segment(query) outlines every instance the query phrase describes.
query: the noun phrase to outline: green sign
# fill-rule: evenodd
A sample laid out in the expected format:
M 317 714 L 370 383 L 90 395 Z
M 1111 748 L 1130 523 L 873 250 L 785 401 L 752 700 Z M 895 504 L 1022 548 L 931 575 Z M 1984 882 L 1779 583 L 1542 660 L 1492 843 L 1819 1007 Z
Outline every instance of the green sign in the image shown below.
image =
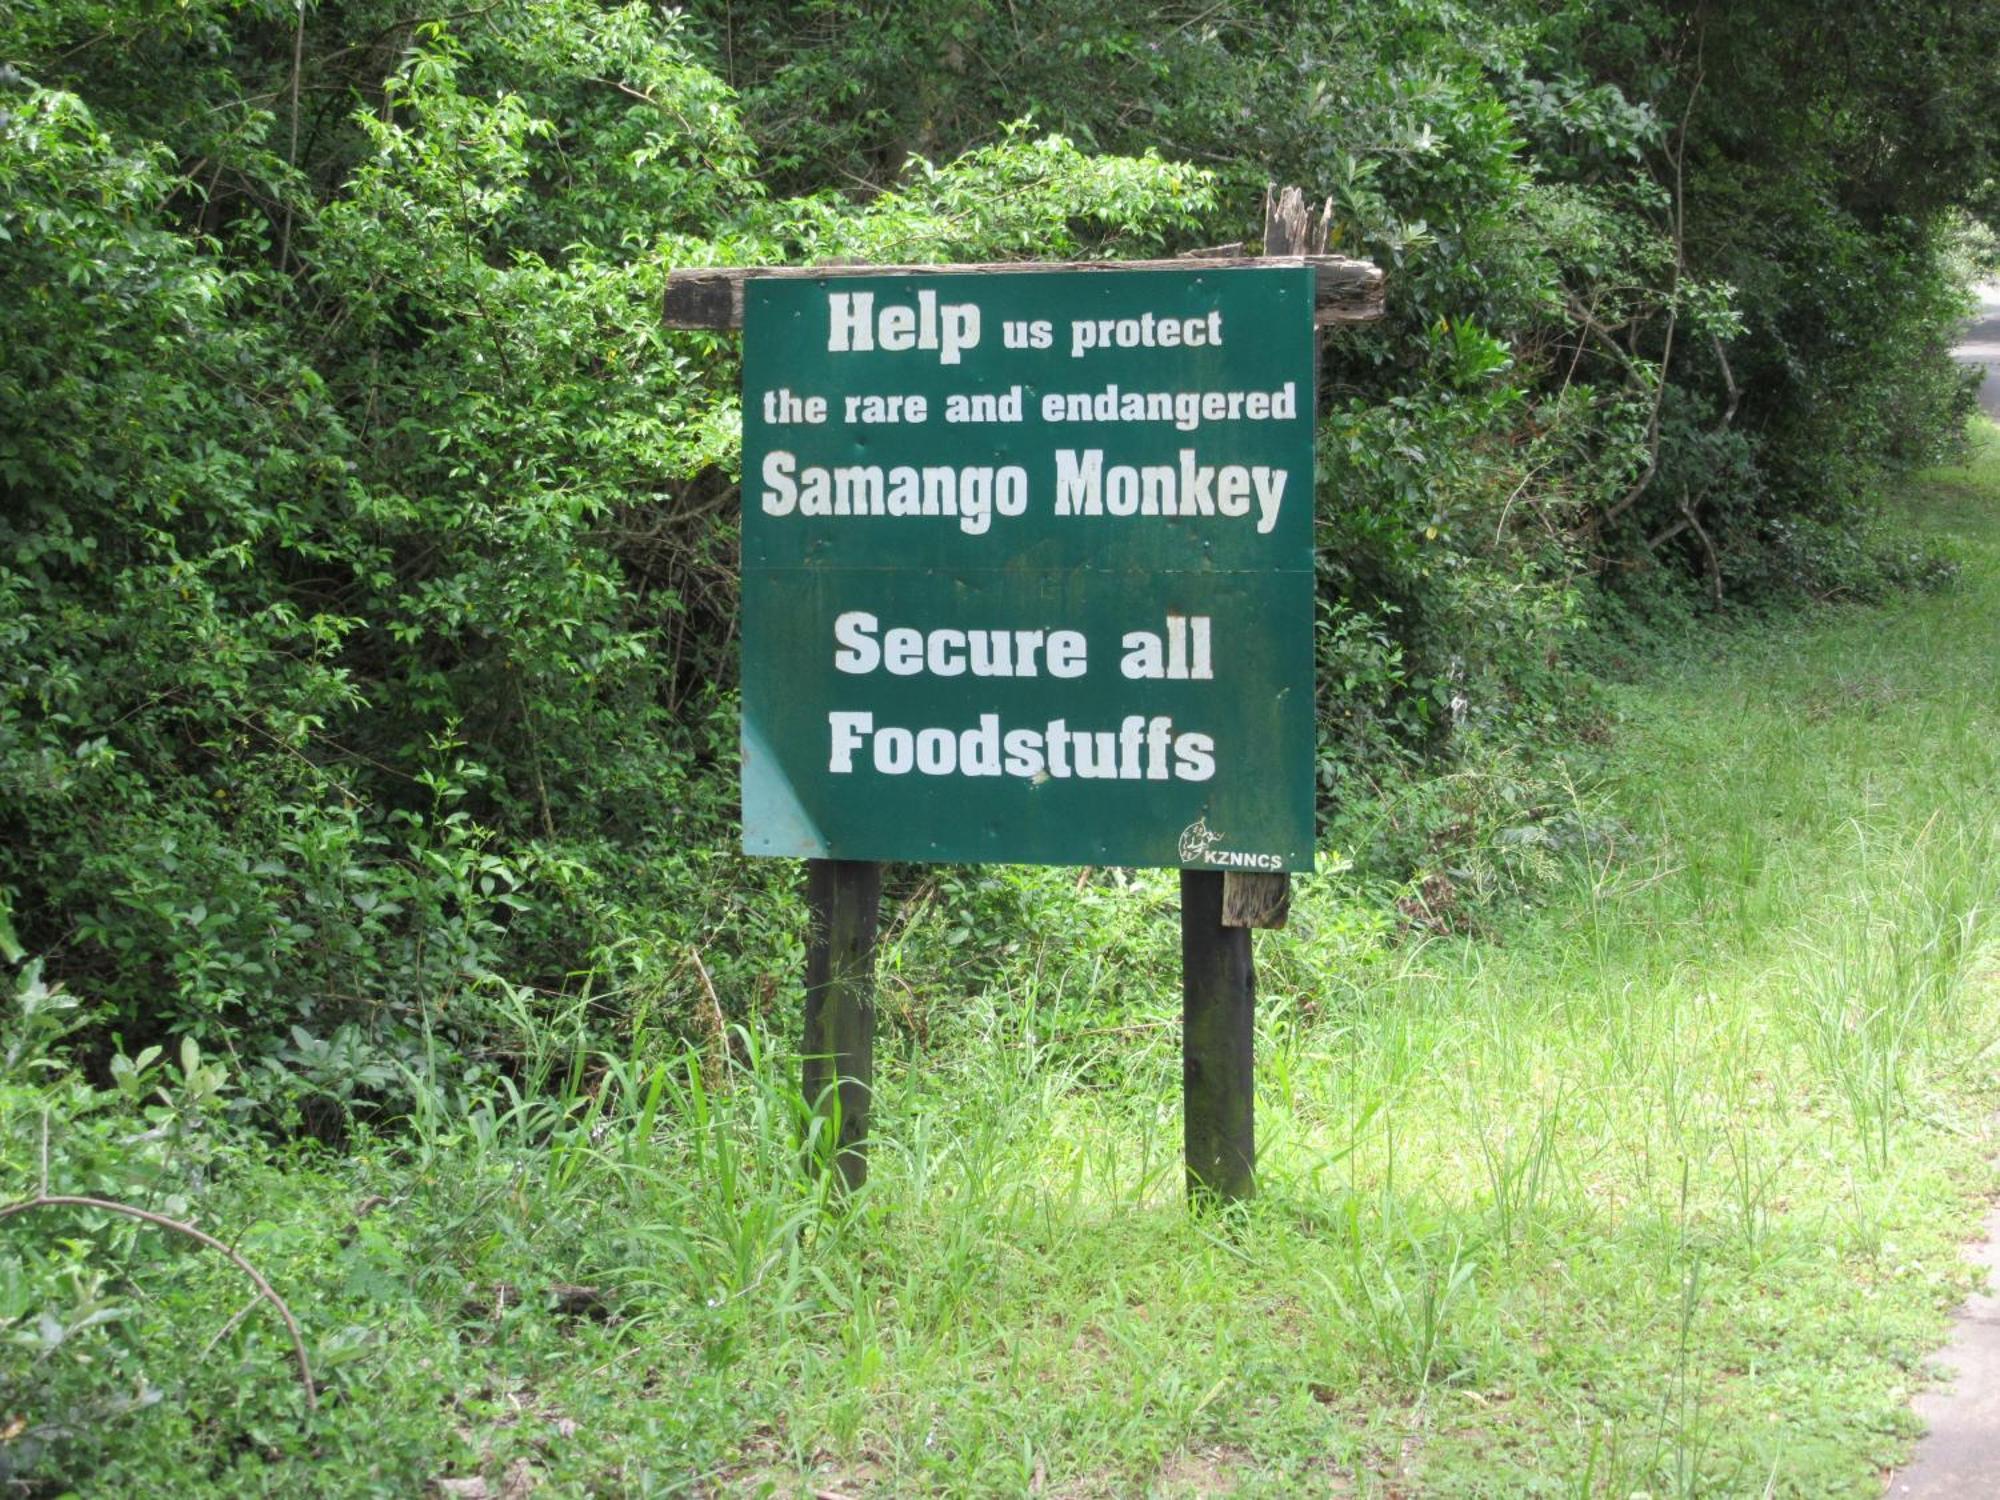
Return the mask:
M 1296 268 L 757 278 L 745 287 L 743 519 L 743 847 L 754 854 L 862 859 L 1310 870 L 1313 852 L 1313 272 Z

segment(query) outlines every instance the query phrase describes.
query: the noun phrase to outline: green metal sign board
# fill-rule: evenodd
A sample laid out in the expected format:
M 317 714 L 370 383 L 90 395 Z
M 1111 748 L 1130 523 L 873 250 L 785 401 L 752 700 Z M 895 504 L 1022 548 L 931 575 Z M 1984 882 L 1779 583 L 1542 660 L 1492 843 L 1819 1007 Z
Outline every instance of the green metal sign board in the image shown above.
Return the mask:
M 743 847 L 752 854 L 858 859 L 1310 870 L 1313 856 L 1313 555 L 1314 273 L 1300 267 L 763 278 L 745 286 L 743 527 Z

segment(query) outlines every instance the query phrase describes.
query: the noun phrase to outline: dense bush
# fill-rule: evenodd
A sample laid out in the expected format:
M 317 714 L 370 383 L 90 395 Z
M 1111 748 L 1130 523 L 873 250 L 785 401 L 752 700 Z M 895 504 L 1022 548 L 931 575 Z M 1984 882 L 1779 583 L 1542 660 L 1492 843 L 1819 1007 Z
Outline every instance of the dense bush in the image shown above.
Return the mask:
M 1391 319 L 1326 343 L 1321 436 L 1321 781 L 1335 842 L 1378 878 L 1417 881 L 1419 919 L 1530 877 L 1565 803 L 1540 759 L 1588 714 L 1573 664 L 1613 595 L 1757 603 L 1780 593 L 1861 594 L 1927 569 L 1869 552 L 1866 508 L 1885 466 L 1929 455 L 1957 429 L 1966 394 L 1943 360 L 1966 210 L 1990 210 L 1998 126 L 1985 109 L 2000 15 L 1964 4 L 1751 7 L 1405 0 L 1370 8 L 1246 4 L 698 3 L 685 16 L 566 0 L 432 18 L 397 4 L 205 0 L 169 7 L 59 1 L 0 18 L 0 649 L 0 946 L 80 996 L 92 1056 L 181 1036 L 238 1051 L 267 1102 L 327 1131 L 439 1055 L 515 1070 L 522 1014 L 596 1030 L 694 1032 L 787 1000 L 800 918 L 789 871 L 733 854 L 736 370 L 728 338 L 659 328 L 663 271 L 689 263 L 1144 255 L 1253 235 L 1266 182 L 1292 180 L 1332 204 L 1334 245 L 1389 269 Z M 971 906 L 1001 899 L 983 883 L 902 884 Z M 1909 59 L 1870 51 L 1887 26 Z
M 314 14 L 323 67 L 379 54 L 384 76 L 331 78 L 349 119 L 296 167 L 268 148 L 291 124 L 251 106 L 258 57 L 280 47 L 273 17 L 234 6 L 123 13 L 92 40 L 98 7 L 38 16 L 41 36 L 14 35 L 0 131 L 0 271 L 18 313 L 0 360 L 1 587 L 8 655 L 0 711 L 0 885 L 17 939 L 90 1000 L 100 1025 L 137 1043 L 177 1032 L 252 1052 L 299 1089 L 339 1086 L 357 1034 L 389 1059 L 411 1056 L 420 1035 L 502 1046 L 504 1015 L 543 996 L 624 987 L 626 1013 L 695 995 L 701 965 L 739 1007 L 796 946 L 784 877 L 732 856 L 735 368 L 716 336 L 663 334 L 657 304 L 667 263 L 898 253 L 937 258 L 1152 250 L 1210 205 L 1205 174 L 1150 158 L 1089 158 L 1061 138 L 1008 132 L 867 202 L 766 196 L 724 87 L 643 7 L 508 7 L 466 31 L 408 24 L 383 54 L 376 12 Z M 241 135 L 214 141 L 211 105 L 235 112 Z M 158 99 L 157 79 L 178 72 L 203 88 Z

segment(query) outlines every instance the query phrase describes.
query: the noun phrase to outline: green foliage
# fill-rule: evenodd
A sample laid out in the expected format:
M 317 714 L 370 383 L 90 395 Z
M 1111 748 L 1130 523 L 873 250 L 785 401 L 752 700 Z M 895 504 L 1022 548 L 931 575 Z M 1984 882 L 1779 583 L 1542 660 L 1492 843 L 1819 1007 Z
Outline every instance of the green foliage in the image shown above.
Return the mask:
M 2000 595 L 2000 440 L 1977 470 L 1930 476 L 1924 518 L 1966 561 L 1960 589 L 1733 629 L 1699 660 L 1669 650 L 1607 695 L 1623 726 L 1594 789 L 1564 810 L 1577 838 L 1544 846 L 1543 905 L 1492 916 L 1495 939 L 1452 936 L 1340 869 L 1300 884 L 1288 929 L 1258 938 L 1260 1196 L 1218 1221 L 1185 1213 L 1173 1097 L 1180 1075 L 1171 874 L 934 868 L 903 876 L 885 931 L 873 1170 L 859 1194 L 837 1194 L 816 1161 L 796 1057 L 757 1023 L 688 1046 L 522 1002 L 514 1073 L 463 1095 L 447 1068 L 413 1079 L 399 1120 L 355 1127 L 339 1148 L 274 1141 L 243 1126 L 255 1071 L 208 1047 L 139 1048 L 90 1069 L 89 1007 L 31 973 L 13 978 L 0 1071 L 0 1206 L 48 1187 L 109 1195 L 197 1221 L 241 1249 L 300 1315 L 322 1394 L 309 1423 L 278 1325 L 214 1255 L 115 1216 L 51 1208 L 7 1220 L 0 1268 L 0 1466 L 24 1490 L 404 1497 L 452 1481 L 559 1496 L 832 1490 L 848 1494 L 1107 1492 L 1319 1494 L 1400 1485 L 1443 1496 L 1525 1492 L 1871 1494 L 1908 1449 L 1910 1378 L 1969 1285 L 1960 1244 L 1984 1212 L 1993 1174 L 1993 881 L 2000 712 L 1987 688 Z M 1475 817 L 1507 796 L 1458 776 L 1435 797 Z M 1005 941 L 974 940 L 967 911 L 990 913 Z M 298 1067 L 339 1065 L 298 1041 Z
M 659 328 L 661 274 L 671 263 L 1153 254 L 1244 234 L 1271 176 L 1328 201 L 1333 245 L 1390 270 L 1390 320 L 1329 339 L 1321 378 L 1321 784 L 1336 838 L 1377 878 L 1513 890 L 1493 837 L 1561 816 L 1562 779 L 1545 755 L 1598 712 L 1574 671 L 1613 590 L 1660 616 L 1677 589 L 1725 602 L 1870 595 L 1950 568 L 1873 540 L 1866 509 L 1886 464 L 1934 456 L 1954 435 L 1966 389 L 1943 360 L 1993 135 L 1961 77 L 1994 23 L 1951 10 L 1912 66 L 1936 87 L 1927 113 L 1873 60 L 1787 2 L 1716 15 L 1657 4 L 1485 8 L 1407 0 L 1359 14 L 1236 5 L 697 5 L 686 16 L 563 0 L 437 20 L 387 4 L 122 6 L 75 1 L 11 15 L 0 30 L 0 272 L 16 314 L 0 359 L 0 886 L 15 947 L 90 996 L 99 1046 L 188 1035 L 259 1058 L 259 1096 L 325 1132 L 404 1097 L 403 1070 L 440 1047 L 479 1070 L 517 1068 L 512 1016 L 547 1012 L 700 1032 L 770 1007 L 796 958 L 798 905 L 785 876 L 732 855 L 735 363 L 723 338 Z M 1777 129 L 1740 122 L 1796 94 Z M 1856 0 L 1851 19 L 1915 26 Z
M 788 1176 L 796 1109 L 753 1039 L 791 1024 L 803 915 L 791 870 L 734 854 L 737 372 L 729 338 L 659 327 L 670 265 L 1147 256 L 1247 238 L 1274 178 L 1329 204 L 1331 245 L 1389 270 L 1387 322 L 1327 336 L 1321 369 L 1318 768 L 1330 865 L 1356 876 L 1268 966 L 1279 1004 L 1321 1016 L 1359 1003 L 1326 974 L 1376 955 L 1392 934 L 1485 930 L 1624 836 L 1574 784 L 1577 739 L 1597 736 L 1616 701 L 1582 679 L 1638 635 L 1684 641 L 1701 609 L 1871 598 L 1953 579 L 1959 559 L 1874 519 L 1888 476 L 1953 448 L 1970 393 L 1944 356 L 1969 271 L 1991 261 L 2000 11 L 1948 3 L 1553 4 L 905 3 L 500 4 L 444 18 L 399 3 L 53 1 L 0 13 L 0 900 L 6 1161 L 25 1172 L 45 1113 L 64 1182 L 197 1213 L 220 1182 L 247 1182 L 255 1245 L 297 1268 L 331 1255 L 343 1278 L 333 1364 L 394 1360 L 362 1330 L 382 1304 L 452 1337 L 450 1269 L 499 1283 L 566 1256 L 606 1276 L 649 1262 L 725 1290 L 696 1344 L 748 1347 L 764 1268 L 790 1298 L 854 1317 L 796 1247 L 819 1186 Z M 893 1034 L 925 1047 L 1008 998 L 1069 1031 L 1059 1073 L 998 1080 L 1040 1102 L 1142 1077 L 1159 1059 L 1101 1042 L 1152 1033 L 1168 882 L 1143 872 L 893 871 L 883 1007 Z M 0 1321 L 31 1368 L 40 1450 L 117 1463 L 127 1423 L 164 1422 L 189 1453 L 224 1407 L 240 1416 L 252 1468 L 296 1415 L 257 1317 L 228 1334 L 231 1358 L 167 1381 L 148 1352 L 229 1321 L 232 1275 L 126 1224 L 50 1227 L 0 1269 Z M 1345 1261 L 1327 1297 L 1367 1321 L 1395 1378 L 1448 1384 L 1496 1347 L 1481 1294 L 1495 1251 L 1405 1224 Z M 267 1172 L 256 1129 L 341 1143 L 378 1166 L 403 1149 L 444 1173 L 421 1233 L 318 1219 Z M 1878 1163 L 1889 1154 L 1931 997 L 1849 1021 L 1827 989 L 1800 1030 Z M 726 1202 L 585 1192 L 639 1173 L 660 1109 L 692 1124 L 674 1160 L 742 1184 Z M 386 1453 L 369 1483 L 407 1494 L 445 1461 L 429 1435 Z M 636 1240 L 615 1206 L 676 1204 L 704 1228 L 670 1244 Z M 535 1165 L 575 1225 L 535 1223 L 510 1174 Z M 607 1177 L 594 1131 L 613 1110 L 647 1122 Z M 984 1263 L 969 1220 L 939 1250 L 959 1272 Z M 566 1336 L 539 1310 L 503 1327 L 527 1347 Z M 701 1444 L 694 1418 L 653 1411 L 664 1444 Z M 741 1064 L 747 1116 L 712 1093 Z M 856 1369 L 887 1358 L 855 1325 Z M 933 1327 L 958 1304 L 927 1286 Z M 722 1375 L 701 1400 L 735 1412 Z
M 289 162 L 290 123 L 247 107 L 250 61 L 290 10 L 216 8 L 168 18 L 74 8 L 12 35 L 0 134 L 0 273 L 22 310 L 1 357 L 0 567 L 8 671 L 0 685 L 0 806 L 20 941 L 89 991 L 102 1024 L 137 1040 L 185 1033 L 266 1056 L 277 1096 L 325 1129 L 400 1092 L 395 1066 L 437 1043 L 509 1066 L 507 1009 L 585 991 L 684 1025 L 709 1007 L 694 974 L 704 964 L 743 1015 L 796 950 L 794 900 L 723 849 L 733 802 L 735 366 L 713 335 L 663 333 L 656 312 L 667 263 L 822 256 L 1148 253 L 1213 206 L 1209 174 L 1152 157 L 1105 158 L 1022 128 L 944 163 L 913 162 L 900 187 L 869 202 L 769 196 L 727 91 L 670 19 L 583 4 L 505 6 L 462 29 L 359 10 L 311 14 L 315 71 L 387 64 L 316 153 Z M 197 117 L 207 97 L 237 113 L 226 157 Z M 156 70 L 177 65 L 205 81 L 191 98 L 162 96 Z M 90 76 L 75 61 L 122 39 L 132 51 Z M 37 76 L 47 71 L 107 100 L 103 111 Z

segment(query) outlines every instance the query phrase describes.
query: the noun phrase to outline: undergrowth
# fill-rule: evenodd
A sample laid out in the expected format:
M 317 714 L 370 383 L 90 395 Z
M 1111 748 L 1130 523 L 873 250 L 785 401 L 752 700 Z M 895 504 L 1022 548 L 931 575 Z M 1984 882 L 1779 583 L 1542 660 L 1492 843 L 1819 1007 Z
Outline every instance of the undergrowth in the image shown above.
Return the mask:
M 484 1081 L 406 1067 L 399 1118 L 350 1120 L 338 1152 L 246 1127 L 239 1065 L 195 1047 L 131 1057 L 102 1079 L 63 1066 L 68 998 L 28 975 L 17 993 L 0 1097 L 0 1199 L 35 1193 L 45 1131 L 50 1192 L 117 1198 L 208 1227 L 268 1276 L 304 1324 L 322 1405 L 308 1418 L 280 1323 L 227 1261 L 148 1225 L 57 1206 L 12 1220 L 0 1257 L 0 1465 L 16 1493 L 397 1494 L 474 1475 L 513 1493 L 1224 1493 L 1871 1494 L 1914 1431 L 1905 1402 L 1967 1276 L 1955 1256 L 1988 1187 L 2000 1004 L 1992 951 L 2000 740 L 1989 670 L 2000 613 L 2000 439 L 1987 435 L 1972 467 L 1927 476 L 1917 517 L 1927 535 L 1954 538 L 1964 571 L 1950 590 L 1739 630 L 1693 666 L 1655 665 L 1604 691 L 1613 742 L 1573 803 L 1542 903 L 1456 936 L 1399 918 L 1339 869 L 1302 884 L 1291 927 L 1259 938 L 1260 1196 L 1226 1215 L 1192 1218 L 1182 1206 L 1172 887 L 1153 873 L 941 872 L 911 888 L 887 927 L 873 1174 L 851 1197 L 818 1173 L 787 1031 L 741 1024 L 691 1042 L 634 1024 L 618 1045 L 523 1014 L 516 1066 Z M 1024 916 L 989 937 L 953 925 L 955 879 Z

